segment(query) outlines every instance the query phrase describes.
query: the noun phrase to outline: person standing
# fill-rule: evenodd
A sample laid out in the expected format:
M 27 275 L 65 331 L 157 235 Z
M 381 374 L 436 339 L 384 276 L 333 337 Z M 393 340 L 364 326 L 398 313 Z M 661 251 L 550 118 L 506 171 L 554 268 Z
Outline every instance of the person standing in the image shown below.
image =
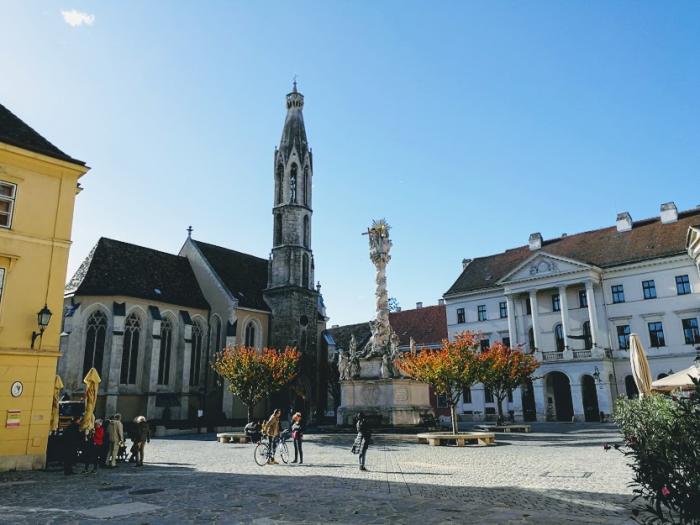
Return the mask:
M 292 428 L 291 426 L 292 433 L 291 433 L 294 445 L 294 451 L 295 455 L 292 463 L 297 463 L 297 457 L 299 464 L 303 464 L 303 457 L 302 442 L 303 436 L 302 417 L 300 412 L 296 412 L 292 417 Z
M 134 421 L 134 431 L 133 436 L 136 455 L 136 466 L 143 466 L 145 444 L 150 442 L 150 428 L 145 416 L 138 416 Z
M 81 436 L 79 426 L 80 419 L 77 417 L 73 417 L 68 427 L 64 430 L 62 439 L 64 475 L 74 475 L 73 466 L 76 459 L 77 451 L 80 445 L 80 440 Z
M 359 470 L 366 471 L 365 465 L 366 453 L 368 448 L 371 443 L 371 429 L 369 423 L 363 414 L 358 413 L 356 428 L 358 433 L 355 441 L 359 441 Z
M 93 472 L 97 472 L 98 465 L 102 466 L 104 463 L 104 452 L 105 430 L 102 424 L 102 420 L 98 418 L 95 422 L 95 426 L 92 439 L 94 451 L 93 464 Z
M 97 449 L 94 443 L 94 429 L 89 429 L 81 432 L 82 452 L 82 457 L 84 465 L 83 474 L 88 473 L 88 468 L 92 463 L 94 466 L 93 472 L 96 472 L 97 453 Z
M 112 468 L 116 467 L 116 462 L 119 451 L 120 444 L 124 441 L 124 434 L 123 425 L 121 421 L 121 414 L 115 414 L 110 422 L 109 428 L 110 448 L 111 448 L 110 453 L 111 454 L 110 465 Z
M 269 464 L 276 464 L 275 455 L 277 444 L 280 434 L 280 425 L 281 409 L 275 409 L 275 410 L 266 423 L 266 431 L 268 436 L 269 442 L 270 457 L 268 461 Z

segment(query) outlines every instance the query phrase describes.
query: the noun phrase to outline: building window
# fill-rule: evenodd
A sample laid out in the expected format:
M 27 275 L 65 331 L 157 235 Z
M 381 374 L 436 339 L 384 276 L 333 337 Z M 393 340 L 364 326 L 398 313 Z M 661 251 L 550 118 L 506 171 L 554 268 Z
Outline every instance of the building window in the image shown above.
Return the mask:
M 691 289 L 688 275 L 681 275 L 675 277 L 677 292 L 678 295 L 683 295 L 691 293 Z
M 552 311 L 555 312 L 560 311 L 561 307 L 560 306 L 560 295 L 558 294 L 553 294 L 551 298 L 552 304 Z
M 297 203 L 297 173 L 298 169 L 296 164 L 294 162 L 291 167 L 290 182 L 290 203 Z
M 277 213 L 274 220 L 275 221 L 274 232 L 274 245 L 278 245 L 282 244 L 282 219 L 281 214 Z
M 488 387 L 484 387 L 485 403 L 494 403 L 494 399 L 492 390 Z
M 303 221 L 303 244 L 305 248 L 309 248 L 310 246 L 310 229 L 309 216 L 305 214 Z
M 636 384 L 632 375 L 627 375 L 625 378 L 625 386 L 627 397 L 630 399 L 634 399 L 638 398 L 639 393 Z
M 531 302 L 528 297 L 528 299 L 525 300 L 526 308 L 526 313 L 527 315 L 531 315 L 532 311 L 531 310 Z
M 508 318 L 507 302 L 499 302 L 499 315 L 501 319 Z
M 140 331 L 140 319 L 134 312 L 126 318 L 125 325 L 122 358 L 121 365 L 120 384 L 136 384 Z
M 254 322 L 250 321 L 247 325 L 245 331 L 245 346 L 252 347 L 256 346 L 256 327 Z
M 101 376 L 106 338 L 107 326 L 107 317 L 103 312 L 98 310 L 89 316 L 86 325 L 86 335 L 84 359 L 83 370 L 83 377 L 87 374 L 90 369 L 94 367 Z M 1 278 L 0 280 L 0 293 L 1 291 Z M 0 276 L 2 271 L 0 268 Z
M 309 288 L 309 258 L 308 254 L 304 253 L 302 257 L 302 287 Z
M 512 389 L 508 389 L 507 392 L 507 399 L 509 403 L 513 403 L 513 393 Z
M 649 322 L 648 325 L 650 339 L 650 343 L 651 347 L 661 347 L 665 346 L 665 339 L 663 330 L 663 326 L 661 322 Z
M 585 308 L 588 306 L 587 297 L 587 293 L 585 289 L 583 290 L 579 290 L 578 294 L 579 296 L 579 304 L 580 308 Z
M 457 322 L 458 324 L 462 324 L 466 322 L 465 317 L 465 309 L 463 308 L 458 308 L 457 311 Z
M 532 327 L 530 327 L 528 331 L 528 338 L 530 349 L 534 352 L 536 348 L 535 346 L 534 331 Z
M 449 406 L 447 396 L 444 394 L 440 394 L 438 395 L 437 396 L 437 408 L 448 408 Z
M 211 331 L 212 343 L 212 350 L 214 353 L 219 352 L 225 347 L 225 343 L 222 338 L 222 322 L 218 316 L 213 316 L 213 327 Z
M 472 395 L 471 388 L 467 386 L 466 385 L 463 389 L 462 396 L 463 404 L 471 404 L 472 402 Z
M 311 183 L 308 165 L 304 169 L 304 184 L 303 191 L 304 203 L 306 206 L 310 206 L 310 187 Z
M 614 285 L 611 287 L 612 295 L 612 303 L 621 303 L 625 302 L 624 291 L 623 285 Z
M 683 333 L 684 331 L 685 344 L 693 344 L 700 343 L 700 335 L 697 318 L 682 319 Z
M 173 324 L 169 319 L 164 319 L 161 321 L 160 342 L 160 357 L 158 369 L 158 384 L 163 385 L 169 385 L 169 380 L 172 346 Z
M 556 349 L 559 352 L 563 352 L 565 347 L 565 343 L 563 333 L 563 329 L 562 324 L 557 324 L 554 329 Z
M 478 321 L 483 321 L 487 320 L 486 313 L 486 305 L 478 305 L 477 309 L 478 317 Z
M 644 299 L 651 299 L 656 298 L 655 280 L 647 280 L 642 282 Z
M 201 367 L 203 333 L 201 325 L 196 321 L 192 326 L 191 352 L 190 361 L 190 373 L 189 382 L 190 386 L 195 386 L 199 384 Z
M 16 185 L 5 181 L 0 181 L 0 227 L 9 228 L 11 227 L 16 194 Z
M 480 348 L 482 352 L 485 351 L 487 351 L 489 348 L 489 339 L 487 338 L 480 340 Z
M 510 337 L 506 336 L 502 338 L 502 344 L 507 347 L 510 347 Z
M 283 175 L 284 169 L 282 165 L 278 165 L 276 173 L 276 204 L 282 204 L 283 198 Z
M 631 330 L 629 325 L 621 325 L 616 327 L 617 331 L 618 345 L 620 350 L 629 350 L 629 343 Z
M 582 326 L 583 330 L 584 342 L 584 347 L 588 350 L 592 349 L 592 344 L 591 327 L 589 321 L 585 321 Z

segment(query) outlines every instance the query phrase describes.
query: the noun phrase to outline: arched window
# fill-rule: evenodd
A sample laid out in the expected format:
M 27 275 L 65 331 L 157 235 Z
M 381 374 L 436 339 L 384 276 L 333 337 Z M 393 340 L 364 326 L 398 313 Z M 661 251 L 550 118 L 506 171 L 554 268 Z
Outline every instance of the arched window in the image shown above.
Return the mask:
M 303 221 L 303 243 L 304 247 L 309 248 L 310 234 L 310 226 L 309 219 L 308 215 L 305 215 Z
M 585 349 L 589 350 L 590 349 L 592 348 L 592 341 L 590 323 L 589 321 L 585 321 L 583 324 L 583 329 L 584 341 Z
M 307 165 L 304 169 L 304 182 L 303 191 L 304 203 L 306 206 L 310 206 L 310 186 L 311 182 L 309 174 L 309 169 Z
M 557 324 L 554 329 L 556 348 L 557 352 L 563 352 L 565 347 L 563 332 L 563 328 L 561 324 Z
M 134 312 L 126 318 L 123 340 L 123 348 L 121 364 L 120 384 L 136 384 L 139 346 L 141 324 L 139 318 Z
M 283 175 L 284 169 L 281 164 L 277 166 L 276 175 L 276 195 L 275 204 L 281 204 L 283 200 Z
M 290 184 L 290 203 L 297 203 L 297 170 L 298 170 L 297 166 L 294 162 L 291 167 Z
M 255 322 L 251 321 L 246 325 L 245 332 L 245 346 L 252 347 L 256 346 L 256 327 Z
M 213 324 L 211 332 L 212 342 L 212 352 L 219 352 L 223 349 L 224 345 L 222 338 L 222 325 L 221 321 L 218 316 L 214 316 L 212 324 Z
M 158 372 L 158 384 L 163 385 L 169 384 L 169 376 L 172 350 L 173 324 L 169 319 L 166 318 L 161 321 L 160 344 L 160 356 Z
M 627 396 L 630 400 L 638 397 L 638 390 L 632 375 L 627 375 L 625 378 L 625 387 Z
M 107 317 L 102 311 L 98 310 L 91 314 L 86 323 L 86 337 L 84 358 L 83 371 L 83 378 L 93 366 L 102 376 L 102 368 L 106 338 L 107 324 Z
M 201 365 L 203 331 L 201 326 L 198 322 L 194 322 L 192 326 L 191 352 L 190 367 L 190 386 L 194 386 L 200 383 L 199 382 Z
M 282 219 L 279 213 L 275 215 L 274 222 L 275 222 L 274 231 L 274 244 L 277 245 L 282 244 Z
M 309 259 L 308 254 L 304 253 L 302 259 L 302 281 L 301 286 L 305 288 L 309 288 Z

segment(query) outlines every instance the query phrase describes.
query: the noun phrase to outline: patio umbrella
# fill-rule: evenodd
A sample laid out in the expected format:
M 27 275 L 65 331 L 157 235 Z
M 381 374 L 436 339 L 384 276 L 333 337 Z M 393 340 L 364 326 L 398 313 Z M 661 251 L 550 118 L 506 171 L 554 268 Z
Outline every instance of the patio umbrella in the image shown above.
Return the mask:
M 59 375 L 56 375 L 55 377 L 53 397 L 51 418 L 50 425 L 50 430 L 55 432 L 59 426 L 59 403 L 60 399 L 61 391 L 64 387 L 64 385 Z
M 652 379 L 647 359 L 639 337 L 635 332 L 630 335 L 630 359 L 633 378 L 638 389 L 640 398 L 650 393 L 651 389 Z
M 79 430 L 91 430 L 94 426 L 94 411 L 96 403 L 98 389 L 101 379 L 96 369 L 93 367 L 88 372 L 82 382 L 86 385 L 85 392 L 85 409 L 81 425 Z
M 676 390 L 690 390 L 694 389 L 694 385 L 690 377 L 700 379 L 700 370 L 694 365 L 686 369 L 653 382 L 652 385 L 652 390 L 656 391 L 669 392 Z

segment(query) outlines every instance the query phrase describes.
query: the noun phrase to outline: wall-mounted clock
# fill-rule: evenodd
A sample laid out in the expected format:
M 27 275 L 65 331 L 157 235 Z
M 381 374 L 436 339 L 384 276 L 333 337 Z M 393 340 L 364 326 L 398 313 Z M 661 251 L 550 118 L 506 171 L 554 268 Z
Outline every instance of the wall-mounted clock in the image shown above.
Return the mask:
M 22 395 L 23 391 L 23 386 L 22 382 L 18 381 L 15 381 L 11 386 L 11 395 L 14 397 L 18 397 Z

